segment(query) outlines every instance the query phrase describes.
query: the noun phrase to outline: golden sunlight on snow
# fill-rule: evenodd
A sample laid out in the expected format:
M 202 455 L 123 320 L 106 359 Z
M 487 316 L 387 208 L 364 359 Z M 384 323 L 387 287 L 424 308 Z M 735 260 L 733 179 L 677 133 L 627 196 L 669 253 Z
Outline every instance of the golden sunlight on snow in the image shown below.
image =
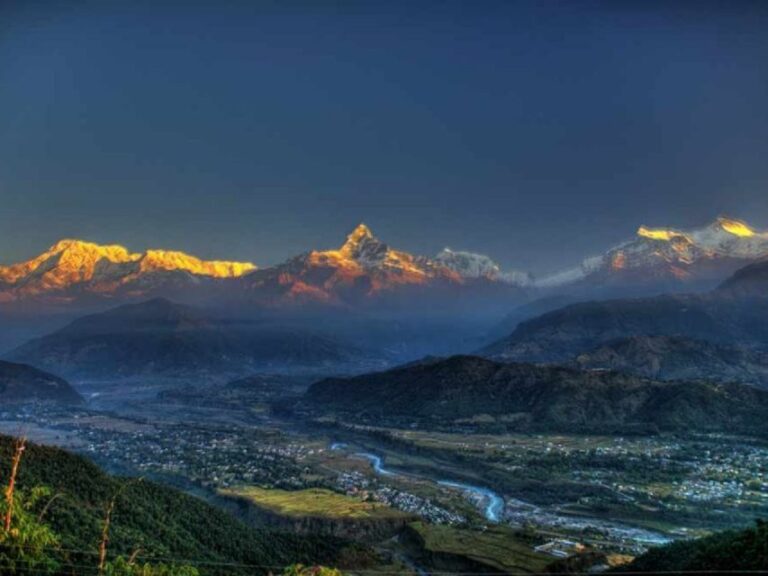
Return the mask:
M 741 221 L 725 218 L 720 218 L 718 221 L 724 230 L 736 236 L 743 237 L 750 237 L 755 236 L 755 232 L 745 223 Z
M 112 289 L 119 278 L 135 279 L 136 274 L 158 271 L 183 271 L 196 275 L 214 278 L 230 278 L 237 277 L 256 269 L 256 265 L 246 262 L 205 261 L 182 252 L 155 250 L 149 250 L 144 253 L 133 253 L 120 245 L 101 245 L 67 238 L 58 242 L 42 254 L 31 260 L 5 267 L 0 266 L 0 282 L 11 285 L 19 284 L 23 292 L 30 294 L 61 289 L 80 283 L 99 279 L 103 285 L 94 287 L 96 291 Z
M 638 236 L 656 240 L 670 241 L 673 238 L 683 236 L 683 234 L 674 230 L 658 229 L 652 229 L 644 226 L 640 226 L 637 232 Z

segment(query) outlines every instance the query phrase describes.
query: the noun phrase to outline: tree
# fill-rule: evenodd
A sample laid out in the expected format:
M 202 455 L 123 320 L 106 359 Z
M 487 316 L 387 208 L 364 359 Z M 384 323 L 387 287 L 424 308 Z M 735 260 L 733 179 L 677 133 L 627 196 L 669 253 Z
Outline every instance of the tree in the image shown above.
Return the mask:
M 11 518 L 9 529 L 0 531 L 0 572 L 10 574 L 20 573 L 51 574 L 60 566 L 56 558 L 56 552 L 59 547 L 59 538 L 33 511 L 43 499 L 50 496 L 50 490 L 43 487 L 33 489 L 28 496 L 21 491 L 15 491 L 9 509 L 9 500 L 3 501 L 2 508 L 3 517 Z

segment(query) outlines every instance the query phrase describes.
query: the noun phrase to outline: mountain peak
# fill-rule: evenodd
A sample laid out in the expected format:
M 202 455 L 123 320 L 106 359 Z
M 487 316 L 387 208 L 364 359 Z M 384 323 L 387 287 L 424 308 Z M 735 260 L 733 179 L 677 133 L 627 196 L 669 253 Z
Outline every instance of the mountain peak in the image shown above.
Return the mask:
M 435 257 L 435 261 L 444 266 L 459 273 L 462 277 L 475 278 L 485 277 L 491 279 L 498 277 L 501 273 L 500 267 L 492 260 L 487 256 L 470 252 L 462 251 L 454 251 L 446 247 Z
M 128 249 L 120 245 L 102 245 L 82 240 L 68 238 L 70 239 L 62 239 L 49 248 L 46 255 L 57 255 L 65 253 L 75 258 L 88 256 L 100 258 L 106 258 L 113 262 L 125 262 L 137 260 L 140 255 L 131 253 Z
M 353 259 L 378 260 L 384 257 L 388 251 L 387 246 L 376 238 L 371 231 L 365 224 L 361 223 L 348 235 L 344 244 L 339 251 L 344 257 Z
M 714 225 L 715 226 L 735 236 L 742 237 L 752 237 L 756 235 L 756 233 L 748 224 L 743 221 L 723 216 L 719 216 Z
M 598 282 L 606 286 L 606 280 L 614 284 L 618 282 L 651 283 L 697 283 L 702 286 L 711 285 L 727 277 L 742 265 L 768 257 L 768 230 L 755 229 L 742 220 L 721 215 L 705 226 L 688 229 L 640 226 L 637 230 L 636 237 L 620 244 L 600 255 L 586 259 L 579 266 L 548 277 L 537 283 L 542 287 L 559 286 L 582 281 L 593 274 Z M 617 282 L 614 272 L 619 272 L 626 277 Z
M 369 227 L 363 223 L 360 223 L 347 237 L 345 245 L 353 244 L 357 245 L 366 240 L 375 240 L 375 237 Z
M 705 228 L 696 230 L 692 230 L 685 232 L 677 229 L 659 228 L 653 228 L 641 225 L 637 231 L 638 236 L 654 240 L 670 241 L 676 239 L 686 239 L 701 242 L 706 240 L 705 234 L 715 234 L 724 232 L 730 236 L 734 236 L 738 238 L 750 238 L 763 235 L 756 231 L 744 221 L 724 216 L 719 216 L 714 222 Z
M 497 280 L 520 286 L 528 285 L 533 281 L 531 275 L 527 273 L 515 271 L 504 272 L 498 264 L 486 255 L 463 251 L 455 251 L 446 247 L 434 259 L 437 263 L 457 273 L 463 278 L 483 278 L 493 281 Z

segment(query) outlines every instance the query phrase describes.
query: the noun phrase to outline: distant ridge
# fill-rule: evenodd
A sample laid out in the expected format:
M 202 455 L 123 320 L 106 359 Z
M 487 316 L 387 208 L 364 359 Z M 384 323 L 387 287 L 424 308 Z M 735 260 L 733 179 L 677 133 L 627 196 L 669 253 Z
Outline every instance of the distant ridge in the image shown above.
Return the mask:
M 480 351 L 485 356 L 504 361 L 549 362 L 567 362 L 580 354 L 589 353 L 613 341 L 626 338 L 662 336 L 705 341 L 717 346 L 768 349 L 768 262 L 762 261 L 741 269 L 716 289 L 702 294 L 670 294 L 644 298 L 632 298 L 585 302 L 569 305 L 523 322 L 510 334 Z
M 278 370 L 283 369 L 300 370 L 306 367 L 339 367 L 359 364 L 365 366 L 373 360 L 361 350 L 309 331 L 242 320 L 236 321 L 220 318 L 200 308 L 179 304 L 164 298 L 156 298 L 145 302 L 124 305 L 99 313 L 85 316 L 46 336 L 32 340 L 7 354 L 10 360 L 26 362 L 72 377 L 83 378 L 127 378 L 145 375 L 182 377 L 192 375 L 208 375 L 220 378 L 237 376 L 264 369 Z
M 768 297 L 768 259 L 764 259 L 739 270 L 731 277 L 724 282 L 719 288 L 719 293 L 739 297 L 754 297 L 759 298 Z
M 689 338 L 674 336 L 631 336 L 608 342 L 598 348 L 578 355 L 569 365 L 586 370 L 610 370 L 627 372 L 650 378 L 669 380 L 712 380 L 720 382 L 737 382 L 754 385 L 768 389 L 768 351 L 761 351 L 720 344 Z
M 78 404 L 83 402 L 83 398 L 76 392 L 66 380 L 25 364 L 0 361 L 0 402 L 5 404 L 35 402 L 50 402 L 62 404 Z

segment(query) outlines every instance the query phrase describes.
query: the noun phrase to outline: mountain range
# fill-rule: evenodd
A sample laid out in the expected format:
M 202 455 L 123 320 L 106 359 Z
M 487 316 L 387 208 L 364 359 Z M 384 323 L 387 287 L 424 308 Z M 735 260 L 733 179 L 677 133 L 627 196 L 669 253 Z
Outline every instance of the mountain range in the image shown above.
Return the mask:
M 376 361 L 405 362 L 425 354 L 448 355 L 484 348 L 481 354 L 507 361 L 568 362 L 617 338 L 660 335 L 679 336 L 727 345 L 749 343 L 760 329 L 749 321 L 757 312 L 738 303 L 760 278 L 761 260 L 768 252 L 767 234 L 736 220 L 720 218 L 706 228 L 690 231 L 641 227 L 635 237 L 580 268 L 583 273 L 538 279 L 527 273 L 504 270 L 487 256 L 447 248 L 433 257 L 415 255 L 388 246 L 361 223 L 337 249 L 307 252 L 274 266 L 260 268 L 250 262 L 206 261 L 181 252 L 158 250 L 135 253 L 125 248 L 64 239 L 33 260 L 0 268 L 0 349 L 11 350 L 28 341 L 26 348 L 14 351 L 8 358 L 32 363 L 67 377 L 97 377 L 101 357 L 105 372 L 126 374 L 173 372 L 180 364 L 171 357 L 186 350 L 193 371 L 220 370 L 222 365 L 273 366 L 283 363 L 333 365 L 366 364 L 372 355 L 359 349 L 377 350 Z M 79 317 L 124 304 L 137 304 L 153 298 L 163 298 L 188 305 L 208 315 L 206 325 L 167 328 L 164 340 L 155 329 L 152 356 L 144 343 L 119 348 L 129 335 L 117 329 L 119 316 L 110 316 L 110 341 L 88 340 L 79 332 L 85 323 Z M 644 300 L 585 302 L 599 297 L 645 294 Z M 701 288 L 727 279 L 735 266 L 744 268 L 717 291 L 701 292 Z M 648 296 L 668 287 L 671 293 L 691 289 L 688 295 Z M 319 355 L 308 353 L 310 342 Z
M 418 301 L 420 296 L 435 306 L 476 308 L 492 301 L 509 311 L 516 305 L 551 294 L 604 295 L 652 294 L 670 290 L 711 288 L 738 269 L 768 256 L 768 232 L 757 231 L 742 221 L 721 217 L 708 226 L 693 230 L 640 227 L 635 237 L 568 270 L 539 278 L 525 272 L 504 270 L 488 256 L 446 248 L 434 257 L 421 256 L 398 250 L 379 240 L 364 223 L 356 227 L 337 250 L 312 250 L 277 265 L 261 269 L 251 262 L 206 261 L 179 251 L 157 250 L 135 253 L 116 245 L 102 245 L 76 240 L 62 240 L 32 260 L 0 267 L 0 304 L 9 310 L 26 302 L 74 307 L 166 296 L 193 302 L 234 302 L 276 308 L 312 305 L 354 307 L 376 302 L 391 304 Z
M 569 286 L 575 288 L 599 288 L 602 292 L 610 294 L 620 287 L 639 294 L 685 289 L 712 288 L 740 268 L 768 256 L 768 232 L 755 230 L 743 221 L 719 216 L 714 222 L 702 228 L 686 230 L 640 226 L 634 238 L 615 246 L 601 255 L 585 259 L 579 266 L 541 279 L 536 283 L 540 288 Z
M 121 246 L 115 245 L 104 246 L 67 238 L 57 243 L 40 255 L 28 261 L 8 266 L 0 266 L 0 303 L 27 299 L 65 303 L 122 297 L 126 298 L 177 291 L 205 280 L 236 278 L 256 269 L 255 265 L 245 262 L 205 261 L 182 252 L 158 250 L 151 250 L 141 253 L 133 253 Z
M 487 257 L 466 252 L 443 251 L 435 258 L 416 256 L 391 248 L 376 238 L 364 224 L 360 224 L 339 249 L 307 252 L 278 265 L 260 270 L 250 262 L 206 261 L 182 252 L 159 250 L 134 253 L 119 245 L 102 245 L 76 240 L 62 240 L 40 255 L 28 261 L 0 267 L 0 303 L 6 304 L 29 300 L 46 303 L 76 304 L 144 298 L 152 296 L 191 295 L 199 299 L 210 297 L 210 288 L 217 286 L 222 299 L 235 298 L 272 306 L 313 303 L 330 304 L 349 304 L 401 289 L 432 286 L 455 286 L 475 282 L 518 286 L 531 282 L 526 274 L 505 273 Z

